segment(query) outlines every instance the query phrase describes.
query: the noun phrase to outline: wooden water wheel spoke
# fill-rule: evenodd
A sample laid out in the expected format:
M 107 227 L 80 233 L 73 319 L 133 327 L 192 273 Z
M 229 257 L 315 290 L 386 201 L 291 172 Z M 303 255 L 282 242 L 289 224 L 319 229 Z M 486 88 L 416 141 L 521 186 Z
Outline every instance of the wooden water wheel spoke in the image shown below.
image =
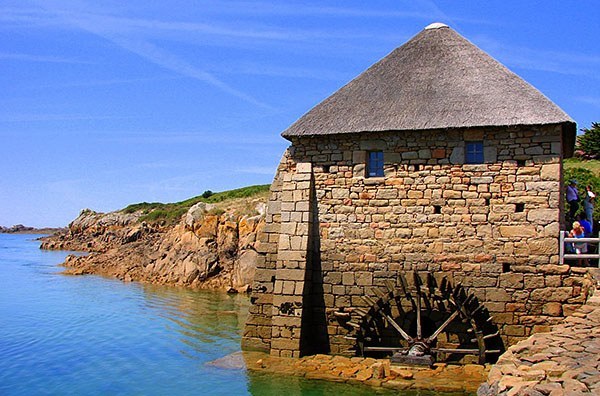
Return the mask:
M 395 320 L 390 316 L 384 313 L 383 315 L 387 320 L 398 332 L 406 341 L 412 342 L 413 338 L 404 331 L 401 326 L 397 324 Z
M 377 352 L 386 351 L 394 351 L 392 352 L 401 351 L 406 351 L 407 349 L 408 348 L 390 347 L 365 347 L 365 350 L 368 351 L 379 351 Z
M 451 316 L 447 318 L 447 319 L 431 336 L 426 339 L 426 342 L 431 342 L 436 339 L 453 320 L 459 315 L 459 311 L 454 311 Z
M 417 339 L 421 339 L 422 337 L 422 333 L 421 312 L 421 294 L 417 292 L 416 299 L 417 310 L 416 313 L 417 317 L 416 322 Z
M 479 349 L 470 349 L 450 348 L 432 348 L 432 351 L 436 352 L 451 353 L 462 354 L 466 354 L 479 355 L 480 352 Z

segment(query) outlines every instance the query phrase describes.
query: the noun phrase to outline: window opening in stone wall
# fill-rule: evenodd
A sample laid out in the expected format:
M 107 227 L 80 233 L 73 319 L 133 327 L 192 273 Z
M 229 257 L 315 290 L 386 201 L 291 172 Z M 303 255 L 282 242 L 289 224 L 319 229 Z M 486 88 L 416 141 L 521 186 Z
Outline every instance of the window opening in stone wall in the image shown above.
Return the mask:
M 519 213 L 524 211 L 524 208 L 525 204 L 523 203 L 517 203 L 515 207 L 515 212 Z
M 502 266 L 502 272 L 504 273 L 506 273 L 510 272 L 510 263 L 503 263 Z
M 521 159 L 522 160 L 516 160 L 517 165 L 518 167 L 522 167 L 526 165 L 526 161 Z
M 367 177 L 384 177 L 384 172 L 383 151 L 372 151 L 368 152 L 367 175 Z
M 323 167 L 322 168 L 324 173 L 330 173 L 330 165 L 323 165 Z
M 466 142 L 465 149 L 465 162 L 468 164 L 480 164 L 484 162 L 483 141 L 473 141 L 469 142 Z
M 435 205 L 433 206 L 434 210 L 434 214 L 441 214 L 441 206 L 439 205 Z
M 489 198 L 485 198 L 485 206 L 489 206 L 490 204 L 490 200 Z

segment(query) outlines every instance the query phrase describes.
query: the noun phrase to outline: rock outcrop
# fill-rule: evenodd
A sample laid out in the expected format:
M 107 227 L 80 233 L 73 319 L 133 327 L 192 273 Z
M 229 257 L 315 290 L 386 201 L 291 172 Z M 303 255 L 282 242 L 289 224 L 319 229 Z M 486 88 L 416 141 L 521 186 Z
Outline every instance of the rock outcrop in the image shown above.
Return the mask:
M 252 203 L 256 208 L 254 216 L 242 215 L 235 209 L 217 208 L 213 205 L 202 203 L 192 206 L 175 226 L 151 224 L 141 221 L 142 212 L 127 213 L 121 212 L 99 213 L 86 209 L 69 225 L 67 231 L 43 239 L 41 249 L 85 251 L 88 255 L 69 255 L 64 264 L 66 274 L 94 274 L 116 277 L 125 281 L 138 281 L 150 283 L 177 285 L 198 288 L 211 288 L 245 292 L 250 287 L 256 266 L 257 234 L 264 225 L 264 203 L 257 200 Z
M 10 227 L 8 227 L 0 226 L 0 233 L 12 233 L 25 232 L 32 231 L 35 229 L 32 227 L 28 227 L 21 224 L 17 224 Z
M 85 209 L 80 212 L 78 217 L 70 223 L 64 232 L 60 232 L 50 237 L 43 238 L 41 248 L 49 250 L 67 250 L 93 252 L 105 252 L 124 243 L 127 238 L 127 234 L 132 230 L 138 227 L 149 227 L 146 225 L 138 224 L 141 212 L 133 213 L 124 213 L 119 211 L 107 213 L 99 213 L 89 209 Z M 150 227 L 153 231 L 157 232 L 161 229 L 157 227 Z
M 52 234 L 57 232 L 64 231 L 64 229 L 58 228 L 54 228 L 48 227 L 40 228 L 25 226 L 22 224 L 18 224 L 8 227 L 0 226 L 0 233 L 17 234 L 37 234 L 35 233 L 44 234 Z

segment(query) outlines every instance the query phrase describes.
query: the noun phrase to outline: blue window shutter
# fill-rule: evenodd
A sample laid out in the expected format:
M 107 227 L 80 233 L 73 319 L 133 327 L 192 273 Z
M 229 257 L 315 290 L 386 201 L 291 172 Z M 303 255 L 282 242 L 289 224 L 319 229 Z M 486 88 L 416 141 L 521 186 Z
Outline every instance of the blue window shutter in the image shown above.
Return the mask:
M 367 172 L 367 177 L 384 177 L 384 170 L 383 151 L 374 151 L 369 153 L 368 157 Z
M 468 164 L 479 164 L 484 163 L 483 142 L 481 141 L 475 141 L 473 142 L 466 142 L 465 149 L 465 162 Z

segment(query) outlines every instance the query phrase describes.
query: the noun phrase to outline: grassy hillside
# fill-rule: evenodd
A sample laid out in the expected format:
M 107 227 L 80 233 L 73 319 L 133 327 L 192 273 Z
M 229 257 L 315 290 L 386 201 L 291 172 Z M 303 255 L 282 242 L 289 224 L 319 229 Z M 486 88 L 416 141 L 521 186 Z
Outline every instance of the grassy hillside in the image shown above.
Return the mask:
M 583 160 L 575 158 L 564 159 L 564 165 L 565 171 L 576 168 L 580 168 L 585 169 L 593 173 L 596 177 L 600 177 L 600 160 Z
M 130 213 L 142 211 L 143 215 L 139 220 L 153 223 L 160 223 L 171 224 L 177 222 L 181 217 L 190 207 L 199 202 L 217 204 L 216 213 L 221 213 L 224 207 L 235 206 L 247 211 L 254 209 L 248 204 L 248 199 L 255 199 L 266 198 L 270 185 L 265 185 L 256 185 L 215 193 L 207 197 L 201 195 L 183 201 L 172 203 L 160 203 L 156 202 L 152 203 L 145 202 L 133 204 L 126 207 L 122 211 L 126 213 Z

